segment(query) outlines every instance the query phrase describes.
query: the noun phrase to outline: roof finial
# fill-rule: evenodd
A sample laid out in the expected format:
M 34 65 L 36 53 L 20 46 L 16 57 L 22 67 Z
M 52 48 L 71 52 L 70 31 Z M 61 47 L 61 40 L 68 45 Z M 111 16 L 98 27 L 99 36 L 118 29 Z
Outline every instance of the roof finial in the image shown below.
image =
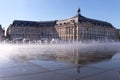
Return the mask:
M 81 11 L 79 7 L 77 13 L 78 11 L 78 13 L 79 15 Z

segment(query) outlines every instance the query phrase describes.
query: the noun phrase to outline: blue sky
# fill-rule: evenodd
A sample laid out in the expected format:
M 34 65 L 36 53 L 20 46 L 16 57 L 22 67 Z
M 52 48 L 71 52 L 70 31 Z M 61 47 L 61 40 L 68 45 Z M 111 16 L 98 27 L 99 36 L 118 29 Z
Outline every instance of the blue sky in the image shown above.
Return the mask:
M 81 9 L 81 13 L 82 15 L 87 17 L 90 18 L 106 21 L 112 23 L 116 28 L 120 28 L 120 0 L 0 0 L 0 23 L 2 26 L 3 27 L 7 28 L 13 21 L 14 20 L 21 20 L 38 21 L 55 20 L 59 20 L 72 17 L 77 14 L 77 9 L 79 8 Z

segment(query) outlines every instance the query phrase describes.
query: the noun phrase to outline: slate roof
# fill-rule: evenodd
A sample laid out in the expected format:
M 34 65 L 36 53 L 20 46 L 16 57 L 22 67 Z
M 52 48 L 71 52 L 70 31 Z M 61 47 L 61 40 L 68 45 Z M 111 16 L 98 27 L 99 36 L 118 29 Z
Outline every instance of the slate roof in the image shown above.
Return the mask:
M 18 20 L 14 20 L 12 25 L 17 27 L 18 26 L 24 27 L 28 26 L 33 27 L 33 26 L 36 27 L 40 27 L 49 26 L 47 27 L 51 26 L 54 26 L 56 23 L 56 21 L 39 21 L 41 22 L 33 21 L 28 21 Z
M 38 21 L 40 22 L 34 21 L 28 21 L 18 20 L 14 20 L 12 25 L 15 26 L 28 27 L 26 26 L 33 27 L 40 27 L 49 26 L 47 27 L 51 26 L 55 26 L 55 25 L 57 21 L 58 20 L 52 21 Z M 78 17 L 80 18 L 78 19 L 80 23 L 85 22 L 89 22 L 95 25 L 108 27 L 109 28 L 115 28 L 112 26 L 113 25 L 107 22 L 98 20 L 92 19 L 85 17 L 80 14 L 77 15 L 71 18 Z
M 112 26 L 113 25 L 107 22 L 98 20 L 87 18 L 79 14 L 79 19 L 78 19 L 80 23 L 85 22 L 89 22 L 95 25 L 106 26 L 106 27 L 115 28 Z M 77 16 L 78 16 L 78 15 L 77 14 Z

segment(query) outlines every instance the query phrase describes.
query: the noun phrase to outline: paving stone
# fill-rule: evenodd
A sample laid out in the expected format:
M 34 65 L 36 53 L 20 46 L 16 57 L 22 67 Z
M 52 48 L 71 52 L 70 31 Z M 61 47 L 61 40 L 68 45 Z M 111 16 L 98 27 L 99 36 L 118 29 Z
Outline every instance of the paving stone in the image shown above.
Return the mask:
M 41 67 L 33 66 L 26 66 L 24 67 L 16 67 L 10 68 L 0 69 L 0 77 L 7 77 L 14 76 L 27 75 L 35 73 L 39 73 L 49 71 Z
M 88 65 L 89 67 L 102 68 L 100 69 L 112 70 L 118 68 L 120 68 L 120 60 L 108 60 L 110 61 L 105 61 L 92 64 Z
M 92 77 L 87 77 L 83 79 L 77 79 L 80 80 L 120 80 L 120 73 L 113 71 L 110 71 L 96 75 L 90 76 Z
M 50 70 L 64 69 L 69 68 L 76 66 L 75 64 L 62 62 L 58 61 L 39 61 L 41 60 L 37 61 L 39 60 L 34 60 L 30 62 L 39 66 L 41 66 Z
M 33 65 L 32 64 L 26 61 L 27 62 L 19 61 L 13 61 L 9 60 L 11 61 L 7 61 L 0 63 L 0 69 L 3 68 L 18 67 L 29 66 Z
M 64 70 L 56 71 L 56 72 L 69 76 L 74 79 L 77 79 L 86 77 L 90 76 L 101 73 L 102 72 L 104 72 L 104 70 L 94 68 L 88 67 L 79 67 L 78 65 L 78 67 Z
M 48 72 L 48 73 L 34 74 L 25 76 L 21 76 L 11 77 L 1 78 L 1 80 L 74 80 L 66 76 L 55 73 L 51 72 Z

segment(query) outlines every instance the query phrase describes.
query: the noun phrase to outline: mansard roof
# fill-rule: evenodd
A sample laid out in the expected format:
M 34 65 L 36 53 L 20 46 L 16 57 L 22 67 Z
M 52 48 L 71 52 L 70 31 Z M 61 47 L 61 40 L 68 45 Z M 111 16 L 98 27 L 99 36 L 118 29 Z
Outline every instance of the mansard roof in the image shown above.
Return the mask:
M 33 21 L 28 21 L 18 20 L 14 20 L 12 25 L 15 26 L 19 26 L 23 27 L 27 26 L 32 27 L 39 27 L 50 26 L 54 26 L 56 22 L 57 21 L 39 21 L 41 22 Z
M 77 17 L 78 17 L 78 19 L 80 23 L 85 22 L 89 22 L 95 25 L 105 26 L 111 28 L 115 28 L 112 26 L 113 25 L 105 21 L 95 20 L 97 19 L 92 19 L 85 17 L 80 14 L 77 15 L 72 18 Z

